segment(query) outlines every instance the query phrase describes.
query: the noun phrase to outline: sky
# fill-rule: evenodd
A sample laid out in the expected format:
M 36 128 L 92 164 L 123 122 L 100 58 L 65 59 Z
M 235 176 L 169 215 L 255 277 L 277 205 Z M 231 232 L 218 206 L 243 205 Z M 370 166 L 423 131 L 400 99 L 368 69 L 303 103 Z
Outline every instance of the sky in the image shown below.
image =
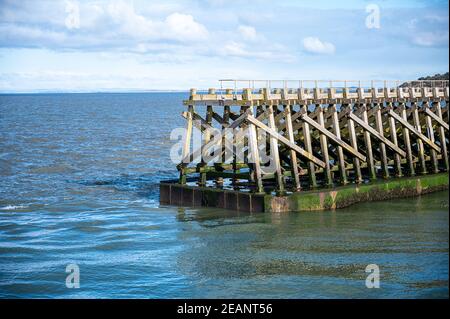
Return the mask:
M 71 92 L 153 90 L 186 90 L 192 87 L 200 89 L 219 86 L 218 79 L 306 79 L 329 80 L 333 79 L 368 80 L 407 80 L 449 71 L 449 28 L 448 1 L 431 0 L 389 0 L 371 1 L 359 0 L 331 1 L 257 0 L 252 1 L 230 0 L 136 0 L 132 1 L 118 0 L 61 0 L 0 0 L 0 92 L 66 91 Z

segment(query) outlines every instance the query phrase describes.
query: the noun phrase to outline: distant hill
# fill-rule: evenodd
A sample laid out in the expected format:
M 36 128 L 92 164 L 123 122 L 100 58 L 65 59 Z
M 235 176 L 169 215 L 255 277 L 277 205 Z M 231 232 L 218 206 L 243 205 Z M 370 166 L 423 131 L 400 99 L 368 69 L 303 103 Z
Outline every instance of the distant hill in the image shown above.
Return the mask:
M 419 80 L 449 80 L 449 72 L 442 74 L 436 74 L 432 76 L 421 77 L 417 79 Z
M 432 82 L 427 82 L 426 81 L 430 80 L 449 80 L 449 72 L 448 72 L 441 74 L 437 74 L 430 76 L 421 77 L 416 80 L 421 81 L 425 81 L 425 82 L 421 82 L 421 83 L 413 81 L 409 82 L 406 82 L 400 85 L 400 87 L 407 87 L 412 84 L 414 86 L 418 86 L 422 85 L 423 86 L 428 87 L 432 86 Z

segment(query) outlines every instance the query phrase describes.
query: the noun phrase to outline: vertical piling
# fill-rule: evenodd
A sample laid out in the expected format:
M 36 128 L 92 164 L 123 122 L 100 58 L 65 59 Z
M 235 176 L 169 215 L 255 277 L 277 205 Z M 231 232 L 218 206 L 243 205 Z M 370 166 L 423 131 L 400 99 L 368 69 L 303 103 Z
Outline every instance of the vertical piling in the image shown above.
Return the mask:
M 417 148 L 420 167 L 421 171 L 420 173 L 423 175 L 427 173 L 425 159 L 425 152 L 423 142 L 420 138 L 418 139 L 417 140 Z M 422 131 L 422 127 L 420 121 L 419 113 L 418 110 L 418 106 L 416 102 L 412 102 L 411 105 L 411 109 L 413 116 L 414 125 L 417 131 L 420 132 Z
M 312 154 L 313 152 L 311 137 L 310 127 L 308 123 L 302 120 L 303 130 L 304 142 L 306 151 Z M 307 161 L 308 173 L 309 178 L 310 188 L 315 188 L 317 187 L 317 183 L 314 163 L 311 161 Z M 300 110 L 306 114 L 307 114 L 308 110 L 306 105 L 302 105 Z
M 350 142 L 352 147 L 356 150 L 358 150 L 357 136 L 356 134 L 354 121 L 349 117 L 347 119 L 349 134 Z M 360 161 L 355 155 L 353 158 L 353 166 L 355 173 L 355 183 L 359 184 L 363 181 L 361 172 Z M 352 105 L 347 105 L 345 108 L 347 109 L 348 115 L 349 115 L 353 112 L 352 107 Z
M 297 155 L 295 151 L 291 149 L 289 153 L 290 153 L 291 163 L 291 176 L 293 183 L 294 191 L 300 191 L 301 189 L 298 167 Z M 286 131 L 290 142 L 295 143 L 295 141 L 292 122 L 291 110 L 291 106 L 289 105 L 285 105 L 284 107 L 286 126 Z
M 426 114 L 425 116 L 427 129 L 427 135 L 429 139 L 433 142 L 435 141 L 434 132 L 431 118 L 430 116 Z M 430 149 L 431 161 L 433 173 L 438 173 L 439 171 L 437 155 L 437 152 L 432 148 Z M 429 102 L 425 100 L 423 107 L 425 109 L 429 108 Z
M 389 172 L 387 156 L 386 147 L 385 143 L 381 142 L 380 142 L 381 164 L 382 171 L 382 175 L 385 179 L 389 178 Z M 382 118 L 381 109 L 380 105 L 378 103 L 374 103 L 375 119 L 376 128 L 380 135 L 384 136 L 383 122 Z
M 403 126 L 403 135 L 404 143 L 406 150 L 407 157 L 407 161 L 409 172 L 409 176 L 415 176 L 414 159 L 413 159 L 411 143 L 410 138 L 410 134 L 409 129 Z M 400 113 L 402 118 L 406 121 L 408 120 L 407 117 L 406 107 L 405 103 L 401 102 L 400 102 L 398 106 L 398 109 Z
M 323 160 L 325 163 L 325 185 L 329 187 L 333 185 L 333 181 L 331 173 L 330 165 L 330 161 L 328 151 L 328 143 L 327 138 L 323 133 L 319 133 L 319 137 L 320 141 Z M 316 107 L 318 108 L 318 121 L 319 125 L 323 128 L 325 128 L 325 124 L 324 120 L 323 109 L 321 105 L 317 103 Z
M 391 140 L 395 146 L 398 146 L 397 131 L 395 120 L 395 119 L 390 116 L 388 116 L 390 134 L 391 136 Z M 395 176 L 397 177 L 401 177 L 403 176 L 402 171 L 401 158 L 399 154 L 395 152 L 394 155 L 394 164 Z M 387 108 L 386 112 L 387 111 L 393 110 L 393 106 L 392 102 L 387 102 L 386 108 Z

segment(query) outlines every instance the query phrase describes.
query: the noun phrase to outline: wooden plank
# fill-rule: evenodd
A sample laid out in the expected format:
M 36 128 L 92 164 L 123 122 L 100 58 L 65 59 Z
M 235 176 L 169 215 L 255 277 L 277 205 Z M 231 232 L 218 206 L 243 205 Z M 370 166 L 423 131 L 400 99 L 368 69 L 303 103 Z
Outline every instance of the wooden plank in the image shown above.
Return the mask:
M 391 140 L 392 141 L 394 145 L 398 146 L 397 131 L 396 127 L 395 120 L 394 118 L 388 116 Z M 403 176 L 402 172 L 401 159 L 400 155 L 398 153 L 394 153 L 394 162 L 395 176 L 397 177 L 401 177 Z M 389 109 L 393 109 L 393 107 L 392 102 L 388 102 L 386 107 Z
M 421 171 L 421 174 L 425 174 L 427 173 L 425 157 L 425 152 L 423 144 L 423 142 L 421 139 L 417 139 L 417 147 L 419 162 L 420 167 Z M 412 102 L 411 104 L 411 108 L 413 117 L 414 124 L 417 131 L 421 133 L 421 127 L 419 115 L 418 111 L 418 107 L 416 102 Z
M 312 153 L 306 151 L 302 148 L 292 143 L 287 139 L 274 130 L 270 128 L 263 123 L 259 121 L 255 118 L 254 117 L 249 115 L 247 119 L 250 123 L 252 123 L 258 127 L 262 129 L 271 135 L 272 135 L 289 148 L 294 150 L 299 154 L 303 156 L 306 159 L 323 168 L 325 167 L 325 163 L 323 162 L 319 159 L 312 155 Z
M 228 126 L 228 122 L 225 121 L 218 113 L 214 112 L 213 111 L 212 116 L 214 119 L 215 120 L 223 126 Z
M 311 155 L 313 153 L 312 144 L 309 125 L 306 121 L 302 121 L 304 142 L 305 148 Z M 314 163 L 310 161 L 307 162 L 307 163 L 310 188 L 315 188 L 317 187 L 317 183 Z M 301 106 L 301 111 L 305 113 L 306 115 L 307 111 L 307 107 L 308 106 L 305 105 Z
M 193 125 L 193 118 L 192 114 L 194 113 L 194 108 L 191 104 L 188 108 L 186 134 L 183 145 L 182 152 L 182 163 L 186 164 L 187 162 L 186 158 L 188 158 L 190 150 L 190 145 L 192 133 Z M 186 175 L 181 168 L 180 172 L 179 183 L 182 184 L 186 184 Z
M 201 146 L 194 151 L 183 156 L 181 166 L 185 166 L 190 163 L 191 163 L 193 159 L 198 157 L 201 153 L 202 149 Z M 236 128 L 243 122 L 247 119 L 248 113 L 244 112 L 239 118 L 232 123 L 230 124 L 228 128 L 232 129 Z M 218 144 L 222 141 L 218 138 L 225 134 L 225 130 L 222 130 L 221 135 L 217 137 L 211 147 L 213 146 L 220 145 Z M 191 130 L 192 132 L 192 127 Z
M 301 190 L 301 186 L 299 178 L 298 166 L 297 159 L 297 153 L 293 150 L 291 148 L 290 152 L 291 166 L 292 175 L 291 176 L 294 182 L 294 191 L 299 191 Z M 285 105 L 287 106 L 284 106 L 285 118 L 286 129 L 288 138 L 291 143 L 295 144 L 294 133 L 293 134 L 291 108 L 289 105 Z
M 333 142 L 341 147 L 351 154 L 357 157 L 362 161 L 366 161 L 366 157 L 342 140 L 336 136 L 336 135 L 329 131 L 324 128 L 319 124 L 312 119 L 306 114 L 302 114 L 301 119 L 309 124 L 326 136 Z
M 383 142 L 394 151 L 400 155 L 400 156 L 405 157 L 406 153 L 393 143 L 383 136 L 382 136 L 374 129 L 352 113 L 351 112 L 348 116 L 354 121 L 371 134 L 378 139 Z
M 320 99 L 323 103 L 328 104 L 333 103 L 334 99 L 329 98 L 328 94 L 315 92 L 315 94 L 310 94 L 313 92 L 303 92 L 299 94 L 287 94 L 283 97 L 281 93 L 263 94 L 253 94 L 252 102 L 262 104 L 278 104 L 282 99 L 284 104 L 293 104 L 298 103 L 299 99 L 303 101 L 308 100 L 315 100 Z M 197 94 L 196 92 L 187 100 L 183 101 L 183 105 L 217 105 L 221 106 L 226 105 L 233 105 L 240 106 L 244 105 L 248 102 L 245 98 L 244 94 L 233 94 L 233 92 L 229 92 L 225 94 L 220 93 L 210 94 Z M 356 99 L 361 97 L 366 99 L 373 98 L 373 94 L 366 91 L 361 94 L 348 92 L 343 94 L 341 93 L 335 93 L 335 98 Z M 384 95 L 384 98 L 401 98 L 401 93 L 397 90 L 387 89 Z M 420 91 L 415 94 L 414 98 L 419 99 L 432 96 L 429 91 Z M 439 90 L 434 97 L 437 98 L 447 98 L 445 93 L 443 90 Z M 404 98 L 408 98 L 409 93 L 403 92 Z M 379 94 L 377 97 L 382 98 Z
M 231 111 L 231 107 L 227 105 L 228 106 L 224 106 L 224 113 L 223 115 L 224 123 L 222 123 L 221 127 L 222 131 L 228 127 L 228 124 L 230 119 Z M 226 136 L 222 136 L 222 162 L 223 164 L 227 161 L 228 157 L 227 150 L 229 150 L 230 149 L 226 147 L 227 140 L 226 142 Z
M 446 130 L 448 131 L 449 129 L 449 125 L 442 120 L 442 114 L 441 117 L 440 117 L 434 113 L 428 108 L 425 108 L 425 113 L 438 123 L 438 124 Z M 436 109 L 438 109 L 440 114 L 441 109 L 439 105 Z
M 223 120 L 221 126 L 221 130 L 224 131 L 224 129 L 228 127 L 228 122 L 230 118 L 230 107 L 229 105 L 225 105 L 223 109 Z M 221 150 L 221 157 L 220 155 L 221 160 L 220 161 L 222 164 L 225 163 L 227 154 L 226 135 L 224 134 L 220 134 L 222 135 Z M 215 179 L 215 181 L 216 185 L 220 187 L 223 186 L 223 181 L 224 183 L 223 177 L 219 176 L 218 175 Z
M 434 132 L 431 117 L 427 114 L 426 117 L 427 134 L 430 141 L 434 143 L 435 138 L 434 136 Z M 430 151 L 431 155 L 431 159 L 433 170 L 434 173 L 438 173 L 439 171 L 437 155 L 436 150 L 432 149 Z M 427 101 L 423 103 L 423 108 L 428 109 L 429 105 Z
M 357 151 L 358 149 L 357 143 L 357 139 L 354 122 L 349 115 L 353 114 L 352 113 L 352 108 L 349 104 L 346 107 L 345 113 L 347 116 L 350 141 L 352 147 Z M 355 182 L 358 183 L 362 183 L 362 178 L 360 161 L 358 157 L 354 157 L 353 160 L 353 164 L 355 172 Z
M 406 108 L 404 103 L 400 103 L 398 108 L 400 113 L 402 117 L 398 116 L 397 115 L 393 110 L 391 110 L 392 114 L 395 114 L 394 119 L 399 119 L 404 121 L 409 126 L 402 125 L 403 127 L 403 137 L 407 155 L 407 162 L 409 169 L 409 175 L 411 176 L 415 176 L 415 169 L 414 164 L 415 162 L 412 153 L 410 138 L 410 132 L 409 125 L 407 122 L 407 115 Z
M 250 153 L 251 153 L 252 164 L 254 172 L 256 183 L 256 188 L 258 193 L 262 193 L 264 192 L 261 175 L 260 159 L 259 155 L 259 151 L 257 141 L 257 135 L 256 126 L 252 122 L 249 126 L 249 135 L 248 140 Z M 253 112 L 252 108 L 249 108 L 249 111 L 246 116 L 248 121 L 252 117 Z
M 381 164 L 382 170 L 382 174 L 383 178 L 389 178 L 389 172 L 387 156 L 386 149 L 386 145 L 382 142 L 380 142 Z M 383 122 L 381 112 L 381 108 L 379 104 L 374 104 L 372 111 L 375 117 L 375 122 L 377 130 L 382 137 L 384 133 L 383 124 Z
M 207 130 L 199 130 L 203 133 L 204 139 L 203 137 L 202 145 L 203 147 L 208 144 L 211 138 L 211 133 L 209 129 L 205 129 Z M 210 125 L 211 127 L 212 119 L 212 115 L 213 111 L 211 105 L 209 105 L 208 107 L 207 105 L 206 116 L 206 124 Z M 203 186 L 206 185 L 207 177 L 206 172 L 201 172 L 199 178 L 199 183 L 198 181 L 199 186 Z M 208 164 L 204 162 L 205 149 L 202 150 L 201 162 L 201 166 L 205 166 Z
M 421 139 L 432 148 L 436 151 L 441 152 L 441 148 L 423 134 L 419 132 L 403 118 L 401 117 L 393 111 L 391 109 L 388 114 L 393 117 L 396 120 L 403 126 L 409 130 L 410 132 L 414 134 Z
M 369 171 L 369 175 L 371 180 L 375 180 L 376 178 L 375 164 L 374 163 L 373 152 L 370 133 L 367 129 L 363 131 L 363 134 L 366 147 L 367 163 Z M 365 123 L 366 127 L 372 128 L 369 124 L 367 113 L 367 109 L 365 104 L 361 104 L 359 110 L 362 117 L 362 121 Z M 354 112 L 353 116 L 358 117 L 356 113 L 357 112 Z M 374 133 L 375 132 L 377 131 L 373 129 Z
M 192 112 L 193 122 L 193 126 L 197 128 L 199 131 L 210 132 L 216 129 L 210 124 L 209 124 L 207 120 L 203 119 L 201 116 L 194 112 L 193 114 Z M 204 148 L 201 155 L 199 156 L 203 156 L 209 149 L 211 147 L 218 145 L 218 144 L 217 140 L 216 143 L 211 145 L 207 148 Z M 182 112 L 182 116 L 186 119 L 188 119 L 188 112 Z M 197 152 L 194 157 L 194 159 L 198 156 Z M 232 151 L 229 147 L 227 151 Z M 223 135 L 220 135 L 221 138 L 223 138 Z M 222 151 L 221 155 L 225 154 Z M 200 125 L 197 123 L 200 122 Z M 207 143 L 202 143 L 205 144 Z
M 342 146 L 338 145 L 337 148 L 339 167 L 340 178 L 341 184 L 345 185 L 348 183 L 347 176 L 346 167 L 343 150 Z M 341 138 L 341 134 L 339 124 L 338 114 L 337 109 L 335 105 L 330 105 L 329 109 L 332 113 L 333 130 L 336 137 L 336 139 L 340 140 Z
M 442 154 L 445 167 L 446 171 L 449 171 L 449 163 L 447 150 L 447 146 L 445 133 L 444 128 L 446 128 L 442 125 L 440 125 L 439 128 L 439 133 L 442 152 L 440 153 Z M 440 102 L 436 102 L 434 106 L 434 108 L 436 111 L 436 117 L 442 122 L 443 122 L 442 117 L 442 112 Z M 444 122 L 444 124 L 448 124 L 447 123 Z M 448 129 L 448 125 L 447 126 L 447 131 Z M 438 123 L 440 123 L 439 120 Z
M 276 175 L 277 188 L 276 190 L 278 194 L 280 194 L 284 193 L 284 180 L 283 176 L 281 172 L 281 168 L 278 149 L 278 141 L 275 137 L 271 135 L 270 138 L 270 150 L 272 159 L 274 162 L 275 169 Z M 273 106 L 269 108 L 269 126 L 273 131 L 277 132 L 276 124 L 275 123 L 274 110 L 274 106 Z
M 319 137 L 320 141 L 322 154 L 324 163 L 325 163 L 325 170 L 326 184 L 327 186 L 331 186 L 333 185 L 333 181 L 330 168 L 330 161 L 328 151 L 328 146 L 327 135 L 321 133 Z M 317 109 L 318 108 L 317 112 L 317 116 L 319 123 L 320 126 L 322 130 L 321 131 L 325 131 L 329 133 L 325 128 L 324 125 L 325 124 L 324 120 L 323 109 L 321 105 L 316 105 Z
M 303 110 L 302 112 L 302 107 L 301 107 L 299 112 L 295 112 L 294 114 L 291 114 L 291 123 L 293 123 L 298 119 L 299 119 L 304 112 Z M 282 123 L 279 124 L 278 129 L 280 131 L 286 130 L 287 129 L 286 122 Z M 300 123 L 292 126 L 293 130 L 294 131 L 298 130 L 302 125 L 302 123 Z

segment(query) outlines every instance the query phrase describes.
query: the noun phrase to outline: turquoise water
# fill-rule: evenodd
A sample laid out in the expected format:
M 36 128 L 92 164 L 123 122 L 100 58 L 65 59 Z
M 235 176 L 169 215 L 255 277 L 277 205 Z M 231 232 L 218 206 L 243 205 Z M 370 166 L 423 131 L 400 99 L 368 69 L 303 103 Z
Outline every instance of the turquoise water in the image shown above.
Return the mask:
M 72 94 L 0 95 L 0 298 L 231 298 L 235 297 L 276 298 L 448 298 L 449 226 L 448 191 L 410 199 L 362 204 L 334 212 L 278 214 L 251 214 L 219 210 L 158 207 L 158 180 L 176 177 L 176 169 L 169 159 L 170 129 L 183 125 L 181 100 L 186 96 L 182 93 L 151 93 L 147 94 Z M 367 264 L 377 264 L 380 269 L 380 289 L 368 289 L 365 285 Z M 80 289 L 66 288 L 66 265 L 76 263 L 80 270 Z

